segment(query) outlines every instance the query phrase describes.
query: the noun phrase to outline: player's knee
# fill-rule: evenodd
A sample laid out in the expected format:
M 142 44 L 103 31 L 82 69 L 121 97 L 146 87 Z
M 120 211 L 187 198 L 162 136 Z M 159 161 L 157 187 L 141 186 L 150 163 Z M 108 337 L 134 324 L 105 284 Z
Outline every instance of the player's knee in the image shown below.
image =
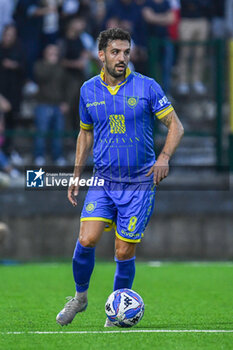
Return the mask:
M 116 247 L 115 251 L 115 255 L 118 260 L 127 260 L 133 258 L 135 255 L 135 245 L 124 245 Z
M 96 246 L 96 242 L 95 239 L 94 239 L 91 237 L 87 237 L 80 235 L 79 237 L 79 241 L 82 246 L 85 247 L 89 247 L 94 248 Z

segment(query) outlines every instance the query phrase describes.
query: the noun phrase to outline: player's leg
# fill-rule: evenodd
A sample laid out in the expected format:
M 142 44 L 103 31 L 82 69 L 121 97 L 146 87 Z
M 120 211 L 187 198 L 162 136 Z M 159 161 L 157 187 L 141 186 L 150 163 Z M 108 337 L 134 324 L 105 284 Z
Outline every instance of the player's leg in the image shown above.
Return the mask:
M 143 184 L 127 185 L 123 191 L 116 200 L 116 205 L 118 210 L 116 230 L 116 235 L 115 248 L 116 252 L 115 256 L 116 264 L 116 271 L 114 285 L 114 290 L 122 288 L 131 288 L 133 283 L 135 272 L 135 256 L 137 243 L 141 241 L 144 231 L 153 210 L 155 197 L 155 186 L 149 183 L 147 184 Z
M 128 288 L 131 289 L 133 282 L 135 274 L 135 263 L 136 243 L 127 242 L 122 240 L 117 237 L 116 236 L 115 243 L 115 252 L 116 270 L 114 280 L 114 291 L 118 289 L 124 288 Z
M 76 287 L 76 294 L 87 295 L 87 291 L 89 286 L 89 283 L 94 266 L 95 262 L 95 248 L 104 230 L 105 226 L 105 222 L 99 221 L 82 221 L 81 223 L 79 237 L 74 251 L 73 258 L 73 274 Z
M 81 215 L 81 223 L 79 237 L 74 251 L 73 260 L 73 273 L 76 289 L 76 293 L 74 297 L 57 316 L 57 322 L 62 325 L 71 323 L 77 312 L 84 311 L 87 306 L 87 294 L 89 283 L 94 266 L 95 258 L 95 247 L 101 236 L 106 226 L 111 227 L 116 210 L 112 199 L 108 197 L 104 188 L 100 188 L 90 187 L 85 200 Z
M 131 289 L 133 282 L 135 274 L 135 260 L 136 246 L 138 244 L 124 241 L 117 237 L 116 236 L 115 243 L 115 253 L 116 269 L 114 279 L 114 291 L 122 288 L 126 288 Z M 104 327 L 113 327 L 113 324 L 107 317 Z
M 70 300 L 61 311 L 57 316 L 56 320 L 61 326 L 71 323 L 77 313 L 85 310 L 88 304 L 87 295 L 89 284 L 95 261 L 95 247 L 101 236 L 105 226 L 105 222 L 97 221 L 83 221 L 81 223 L 79 237 L 74 251 L 73 260 L 73 273 L 76 289 L 75 297 Z
M 147 224 L 153 211 L 155 198 L 155 186 L 152 184 L 135 184 L 134 186 L 128 185 L 132 187 L 126 187 L 124 192 L 119 194 L 118 198 L 115 198 L 116 204 L 118 210 L 116 230 L 115 252 L 116 268 L 114 283 L 114 290 L 125 288 L 131 289 L 133 284 L 135 273 L 135 256 L 137 243 L 140 242 Z M 105 324 L 105 327 L 112 327 L 113 325 L 107 317 Z

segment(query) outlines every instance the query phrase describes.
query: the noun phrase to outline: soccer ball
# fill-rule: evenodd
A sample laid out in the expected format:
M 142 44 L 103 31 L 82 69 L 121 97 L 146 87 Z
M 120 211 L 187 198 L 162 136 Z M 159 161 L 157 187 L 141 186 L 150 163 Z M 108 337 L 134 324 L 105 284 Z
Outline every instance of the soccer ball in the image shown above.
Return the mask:
M 109 296 L 105 305 L 105 311 L 108 318 L 113 324 L 119 327 L 131 327 L 137 324 L 142 318 L 144 314 L 144 303 L 142 298 L 134 290 L 126 289 L 120 289 L 115 291 Z

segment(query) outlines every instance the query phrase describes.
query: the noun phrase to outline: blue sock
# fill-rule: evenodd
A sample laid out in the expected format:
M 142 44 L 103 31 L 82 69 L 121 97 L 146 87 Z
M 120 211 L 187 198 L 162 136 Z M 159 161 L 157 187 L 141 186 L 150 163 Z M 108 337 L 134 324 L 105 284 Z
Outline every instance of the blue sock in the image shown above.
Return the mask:
M 114 291 L 118 289 L 124 288 L 128 288 L 131 289 L 133 282 L 135 274 L 135 257 L 132 258 L 127 260 L 122 261 L 115 258 L 116 264 L 116 269 L 114 281 Z
M 78 240 L 73 255 L 73 274 L 76 286 L 76 291 L 79 292 L 83 292 L 87 290 L 89 286 L 89 283 L 94 266 L 95 262 L 95 248 L 82 246 L 80 242 Z

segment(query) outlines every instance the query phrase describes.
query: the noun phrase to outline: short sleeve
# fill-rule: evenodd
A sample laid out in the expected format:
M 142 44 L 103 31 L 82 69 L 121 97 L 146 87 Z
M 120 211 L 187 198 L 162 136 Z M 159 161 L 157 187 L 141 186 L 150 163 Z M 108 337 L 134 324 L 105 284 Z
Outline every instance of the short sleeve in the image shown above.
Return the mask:
M 89 113 L 83 98 L 81 93 L 80 98 L 79 108 L 80 120 L 80 127 L 85 130 L 92 130 L 93 128 L 93 122 L 91 117 Z
M 159 119 L 161 119 L 174 110 L 171 104 L 158 83 L 156 83 L 153 79 L 153 81 L 150 87 L 150 98 L 151 108 L 153 115 Z

